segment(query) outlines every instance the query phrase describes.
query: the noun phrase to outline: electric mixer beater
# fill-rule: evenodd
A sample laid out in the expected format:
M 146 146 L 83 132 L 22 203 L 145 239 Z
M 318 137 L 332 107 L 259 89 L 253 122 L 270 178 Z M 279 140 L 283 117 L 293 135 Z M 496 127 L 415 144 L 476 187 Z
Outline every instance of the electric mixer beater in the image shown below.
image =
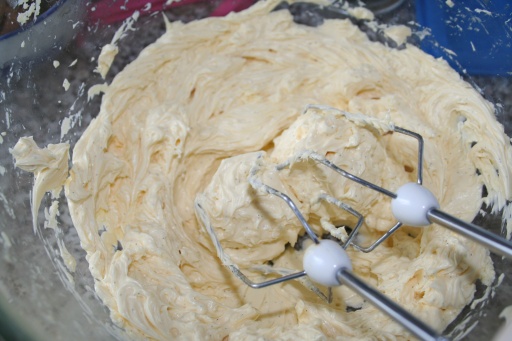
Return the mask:
M 293 212 L 314 244 L 306 249 L 303 260 L 303 271 L 289 273 L 277 278 L 257 283 L 250 280 L 230 258 L 224 251 L 201 203 L 196 199 L 196 212 L 205 227 L 217 250 L 218 255 L 226 266 L 247 285 L 256 289 L 307 276 L 313 281 L 329 288 L 328 301 L 332 299 L 330 288 L 341 285 L 347 286 L 399 323 L 411 333 L 422 340 L 447 340 L 430 327 L 378 291 L 368 285 L 353 273 L 351 261 L 345 250 L 351 245 L 357 250 L 363 252 L 371 252 L 386 240 L 403 225 L 421 227 L 436 223 L 479 243 L 495 253 L 512 259 L 512 243 L 496 235 L 473 224 L 468 223 L 441 211 L 437 199 L 429 190 L 422 186 L 423 178 L 423 138 L 419 134 L 390 124 L 388 132 L 402 134 L 416 139 L 418 143 L 417 181 L 404 184 L 395 193 L 350 173 L 339 167 L 317 152 L 304 150 L 285 162 L 275 166 L 275 171 L 281 171 L 300 161 L 312 160 L 333 170 L 337 173 L 350 180 L 391 198 L 391 211 L 398 222 L 369 246 L 361 246 L 356 240 L 364 221 L 364 216 L 345 203 L 325 193 L 321 193 L 318 198 L 347 212 L 356 218 L 357 222 L 345 240 L 341 242 L 319 238 L 290 196 L 262 182 L 258 176 L 262 168 L 263 153 L 259 155 L 249 174 L 248 181 L 255 190 L 274 195 L 283 200 Z M 330 107 L 311 105 L 304 111 L 313 110 L 330 111 L 345 117 L 350 114 Z M 313 289 L 318 295 L 323 296 L 318 290 Z

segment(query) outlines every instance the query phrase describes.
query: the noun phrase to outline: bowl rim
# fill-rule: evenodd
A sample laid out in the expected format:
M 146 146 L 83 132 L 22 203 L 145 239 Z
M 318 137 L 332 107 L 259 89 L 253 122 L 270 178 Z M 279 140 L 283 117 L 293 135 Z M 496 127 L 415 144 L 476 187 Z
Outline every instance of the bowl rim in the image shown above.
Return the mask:
M 69 0 L 57 0 L 57 2 L 49 8 L 49 9 L 39 16 L 38 16 L 36 20 L 31 21 L 27 24 L 22 26 L 15 30 L 2 35 L 0 35 L 0 42 L 1 42 L 26 31 L 39 24 L 45 20 L 51 15 L 57 11 L 64 3 Z

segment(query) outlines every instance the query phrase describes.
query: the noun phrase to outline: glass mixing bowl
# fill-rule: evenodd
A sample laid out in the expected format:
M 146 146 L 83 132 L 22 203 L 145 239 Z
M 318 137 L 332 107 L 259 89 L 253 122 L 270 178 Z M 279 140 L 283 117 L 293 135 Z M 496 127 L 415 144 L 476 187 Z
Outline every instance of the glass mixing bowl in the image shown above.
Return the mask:
M 110 42 L 121 21 L 106 22 L 114 15 L 96 12 L 104 9 L 105 1 L 75 1 L 88 11 L 87 18 L 61 22 L 60 30 L 73 33 L 71 41 L 57 41 L 49 52 L 22 59 L 15 58 L 3 67 L 0 87 L 0 236 L 0 334 L 7 340 L 102 340 L 123 339 L 123 333 L 111 322 L 108 310 L 95 295 L 93 280 L 76 232 L 73 227 L 62 192 L 59 204 L 59 230 L 44 228 L 44 208 L 51 203 L 49 195 L 44 197 L 39 214 L 38 226 L 34 232 L 30 211 L 30 193 L 33 182 L 33 175 L 15 168 L 9 151 L 22 136 L 33 136 L 40 146 L 67 141 L 73 146 L 89 123 L 99 113 L 100 95 L 88 100 L 88 88 L 105 81 L 94 71 L 101 47 Z M 499 314 L 512 300 L 510 261 L 493 256 L 497 273 L 496 282 L 501 281 L 500 285 L 487 292 L 482 286 L 478 286 L 473 308 L 469 305 L 445 332 L 454 337 L 464 337 L 469 340 L 479 340 L 491 337 L 502 324 Z M 154 1 L 155 6 L 145 12 L 119 44 L 120 50 L 107 77 L 107 82 L 128 63 L 134 59 L 142 49 L 161 35 L 165 28 L 161 15 L 154 15 L 154 9 L 161 9 L 162 2 Z M 480 76 L 471 77 L 463 73 L 463 65 L 459 71 L 490 100 L 497 104 L 497 117 L 504 125 L 508 134 L 512 134 L 512 88 L 510 77 Z M 171 20 L 189 21 L 202 18 L 218 10 L 219 1 L 190 1 L 164 11 Z M 380 9 L 379 20 L 389 23 L 404 23 L 418 30 L 424 29 L 410 23 L 415 17 L 415 2 L 401 1 L 388 11 Z M 76 272 L 69 279 L 57 245 L 62 241 L 77 261 Z M 477 217 L 477 223 L 496 233 L 502 233 L 502 222 L 500 216 L 486 215 Z M 130 5 L 140 6 L 140 1 L 113 1 L 109 4 L 124 18 L 130 15 Z M 428 37 L 421 42 L 434 48 L 446 58 L 452 58 L 450 54 L 435 44 L 435 39 Z M 490 32 L 488 38 L 502 44 L 505 33 Z M 304 9 L 303 17 L 311 17 L 306 5 Z M 61 129 L 63 119 L 70 129 Z M 432 2 L 438 5 L 445 4 L 445 0 Z M 419 40 L 411 39 L 411 43 L 421 44 Z M 33 48 L 28 42 L 25 48 Z M 127 10 L 119 10 L 123 5 Z

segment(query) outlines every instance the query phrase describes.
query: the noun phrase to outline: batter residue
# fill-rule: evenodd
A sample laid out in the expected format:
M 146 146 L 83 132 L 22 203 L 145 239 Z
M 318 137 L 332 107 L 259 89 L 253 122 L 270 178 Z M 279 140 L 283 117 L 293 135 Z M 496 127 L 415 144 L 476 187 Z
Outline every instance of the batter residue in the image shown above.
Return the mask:
M 510 198 L 511 145 L 494 116 L 494 108 L 443 61 L 434 59 L 412 46 L 397 51 L 371 41 L 348 20 L 327 20 L 317 29 L 295 24 L 287 10 L 269 12 L 277 3 L 263 2 L 242 13 L 183 24 L 178 22 L 169 24 L 166 33 L 116 76 L 104 94 L 101 110 L 74 148 L 72 169 L 65 189 L 71 212 L 94 277 L 96 291 L 110 309 L 113 320 L 135 338 L 215 340 L 230 339 L 410 339 L 409 335 L 398 325 L 344 287 L 334 290 L 335 303 L 328 305 L 298 281 L 259 290 L 249 289 L 221 264 L 212 243 L 194 212 L 194 199 L 201 200 L 227 251 L 242 268 L 274 261 L 274 265 L 301 270 L 301 252 L 290 247 L 303 232 L 291 211 L 275 197 L 253 191 L 247 181 L 248 170 L 262 150 L 268 163 L 285 160 L 304 148 L 315 150 L 349 171 L 392 190 L 415 178 L 416 141 L 396 134 L 381 134 L 332 112 L 314 110 L 302 115 L 307 104 L 323 104 L 356 114 L 363 114 L 416 131 L 425 137 L 425 184 L 437 197 L 443 210 L 470 222 L 484 202 L 500 210 Z M 406 226 L 369 255 L 350 249 L 354 270 L 362 278 L 441 332 L 473 298 L 477 279 L 489 286 L 495 276 L 488 250 L 437 226 L 417 230 Z M 350 223 L 339 211 L 311 201 L 320 188 L 361 210 L 366 217 L 365 237 L 372 240 L 394 224 L 386 198 L 361 188 L 310 163 L 298 163 L 282 175 L 268 174 L 268 179 L 292 194 L 317 230 L 327 232 L 334 219 Z M 256 281 L 262 274 L 247 270 Z M 483 184 L 489 195 L 481 199 Z

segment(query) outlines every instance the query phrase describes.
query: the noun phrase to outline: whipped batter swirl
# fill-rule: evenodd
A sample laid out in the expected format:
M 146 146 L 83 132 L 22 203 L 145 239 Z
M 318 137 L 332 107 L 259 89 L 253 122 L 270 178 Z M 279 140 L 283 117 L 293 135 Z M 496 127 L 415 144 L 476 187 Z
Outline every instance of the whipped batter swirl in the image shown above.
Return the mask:
M 66 187 L 71 214 L 87 256 L 97 293 L 110 310 L 112 319 L 136 339 L 252 340 L 261 339 L 411 339 L 398 325 L 344 287 L 336 289 L 334 302 L 328 305 L 298 281 L 260 290 L 249 289 L 223 266 L 210 239 L 194 213 L 194 200 L 201 197 L 213 225 L 217 228 L 224 247 L 241 266 L 260 265 L 272 260 L 276 266 L 301 270 L 301 253 L 290 247 L 303 232 L 290 210 L 278 199 L 250 190 L 246 174 L 257 152 L 264 151 L 270 163 L 285 159 L 304 148 L 323 153 L 345 169 L 392 190 L 415 178 L 416 141 L 393 134 L 381 134 L 328 113 L 301 114 L 307 104 L 321 104 L 386 121 L 416 131 L 425 137 L 424 183 L 439 199 L 442 209 L 462 219 L 471 221 L 484 202 L 499 209 L 510 199 L 511 144 L 494 116 L 494 108 L 443 61 L 434 59 L 413 46 L 398 51 L 371 41 L 348 20 L 327 20 L 318 28 L 296 25 L 287 11 L 270 12 L 276 2 L 263 2 L 242 13 L 192 22 L 168 24 L 167 32 L 115 77 L 103 96 L 101 111 L 74 147 L 71 172 Z M 355 273 L 441 332 L 473 298 L 477 279 L 489 286 L 495 273 L 487 250 L 438 226 L 416 229 L 405 226 L 370 255 L 350 250 Z M 376 238 L 394 223 L 387 199 L 304 162 L 282 175 L 269 174 L 301 202 L 301 207 L 320 233 L 340 213 L 307 200 L 320 187 L 361 210 L 366 217 L 365 237 Z M 481 199 L 482 185 L 486 185 L 488 196 Z M 248 270 L 257 280 L 262 274 Z

